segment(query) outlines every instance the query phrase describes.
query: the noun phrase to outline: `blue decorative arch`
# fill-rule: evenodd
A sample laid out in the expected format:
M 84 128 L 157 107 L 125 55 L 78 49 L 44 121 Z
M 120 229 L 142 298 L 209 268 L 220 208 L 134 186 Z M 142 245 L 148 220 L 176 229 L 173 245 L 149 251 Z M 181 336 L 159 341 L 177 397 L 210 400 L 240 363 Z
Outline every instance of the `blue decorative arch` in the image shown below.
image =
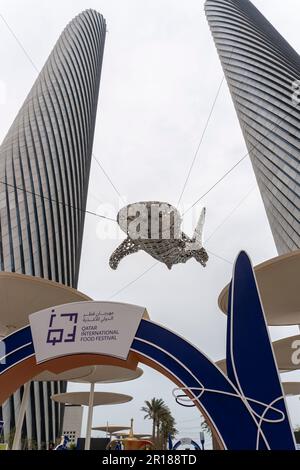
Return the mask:
M 229 360 L 230 370 L 235 372 L 230 379 L 203 353 L 185 339 L 168 329 L 149 320 L 142 319 L 130 350 L 138 355 L 140 360 L 150 363 L 176 382 L 180 387 L 205 414 L 217 433 L 225 449 L 236 450 L 277 449 L 295 450 L 295 445 L 280 381 L 268 333 L 250 260 L 245 253 L 241 253 L 236 263 L 232 287 L 231 309 L 228 318 L 230 332 L 228 341 L 231 345 Z M 4 339 L 6 354 L 1 360 L 0 377 L 16 365 L 35 355 L 30 327 L 27 326 Z M 255 372 L 248 363 L 262 359 L 266 380 L 262 373 L 263 369 L 259 367 L 260 383 L 253 384 Z M 259 324 L 260 331 L 254 345 L 246 340 L 247 329 L 254 328 Z M 264 354 L 265 358 L 257 357 L 257 354 Z M 245 308 L 245 303 L 250 306 Z

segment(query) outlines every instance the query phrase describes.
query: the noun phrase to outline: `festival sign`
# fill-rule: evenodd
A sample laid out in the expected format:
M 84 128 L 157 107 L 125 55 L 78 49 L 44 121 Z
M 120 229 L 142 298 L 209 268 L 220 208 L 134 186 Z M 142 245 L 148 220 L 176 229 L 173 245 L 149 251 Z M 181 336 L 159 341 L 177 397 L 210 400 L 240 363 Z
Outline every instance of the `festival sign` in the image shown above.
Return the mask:
M 80 302 L 47 309 L 33 314 L 29 318 L 37 364 L 62 356 L 87 353 L 108 355 L 122 359 L 126 359 L 140 322 L 145 312 L 145 308 L 121 303 L 93 302 Z

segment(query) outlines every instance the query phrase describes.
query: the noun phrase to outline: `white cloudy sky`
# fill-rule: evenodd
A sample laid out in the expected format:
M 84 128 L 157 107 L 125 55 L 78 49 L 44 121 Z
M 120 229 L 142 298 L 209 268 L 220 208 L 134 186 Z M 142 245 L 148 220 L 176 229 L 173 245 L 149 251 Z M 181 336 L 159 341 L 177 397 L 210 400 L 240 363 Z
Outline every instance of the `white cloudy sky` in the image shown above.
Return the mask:
M 76 0 L 52 1 L 28 0 L 2 0 L 0 11 L 39 70 L 40 70 L 63 28 L 76 14 L 87 8 L 95 8 L 105 16 L 108 26 L 94 147 L 94 153 L 126 201 L 161 200 L 176 204 L 222 77 L 222 72 L 205 17 L 203 0 Z M 240 249 L 247 249 L 255 265 L 277 254 L 249 159 L 247 159 L 186 217 L 186 229 L 190 234 L 203 205 L 207 206 L 206 238 L 213 234 L 206 247 L 228 261 L 212 256 L 205 270 L 193 260 L 186 265 L 176 266 L 170 273 L 164 265 L 159 265 L 112 299 L 146 306 L 152 319 L 182 334 L 215 360 L 224 357 L 226 322 L 217 305 L 218 294 L 230 278 L 232 262 Z M 224 83 L 182 202 L 187 208 L 208 189 L 236 162 L 247 152 L 226 84 Z M 86 221 L 79 288 L 96 300 L 108 299 L 153 265 L 153 259 L 142 253 L 126 258 L 115 273 L 108 268 L 108 258 L 119 242 L 114 226 L 105 227 L 96 217 L 88 215 Z M 173 411 L 181 435 L 197 437 L 200 429 L 198 412 L 193 409 L 184 409 L 173 403 L 171 382 L 146 367 L 143 378 L 133 383 L 109 386 L 97 386 L 97 390 L 108 390 L 132 394 L 135 400 L 129 405 L 95 409 L 94 425 L 105 423 L 127 423 L 134 416 L 137 432 L 147 432 L 152 428 L 139 411 L 145 399 L 161 396 Z M 4 136 L 36 77 L 36 71 L 0 17 L 0 49 L 1 65 L 0 88 L 0 139 Z M 299 26 L 300 8 L 298 0 L 255 0 L 254 2 L 296 49 L 300 50 Z M 87 209 L 115 216 L 121 204 L 113 188 L 93 160 Z M 300 402 L 296 397 L 289 400 L 293 423 L 300 423 Z M 296 329 L 273 329 L 274 338 L 291 335 Z M 103 240 L 104 230 L 109 230 L 109 239 Z M 288 378 L 299 378 L 299 373 L 293 373 Z M 87 387 L 69 386 L 74 390 Z M 237 210 L 227 218 L 241 202 Z

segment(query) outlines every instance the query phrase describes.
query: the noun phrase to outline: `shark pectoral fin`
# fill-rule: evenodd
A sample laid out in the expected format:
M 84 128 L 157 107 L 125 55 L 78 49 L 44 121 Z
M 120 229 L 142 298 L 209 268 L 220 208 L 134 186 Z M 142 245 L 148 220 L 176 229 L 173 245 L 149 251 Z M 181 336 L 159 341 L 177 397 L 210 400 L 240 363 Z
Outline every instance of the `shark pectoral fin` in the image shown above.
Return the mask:
M 109 264 L 111 268 L 111 269 L 116 270 L 118 267 L 120 260 L 119 256 L 117 255 L 118 251 L 118 249 L 114 251 L 109 260 Z
M 133 254 L 139 251 L 139 246 L 132 241 L 128 236 L 119 246 L 113 253 L 110 258 L 109 263 L 110 267 L 114 270 L 116 270 L 117 269 L 120 262 L 123 258 L 131 254 Z

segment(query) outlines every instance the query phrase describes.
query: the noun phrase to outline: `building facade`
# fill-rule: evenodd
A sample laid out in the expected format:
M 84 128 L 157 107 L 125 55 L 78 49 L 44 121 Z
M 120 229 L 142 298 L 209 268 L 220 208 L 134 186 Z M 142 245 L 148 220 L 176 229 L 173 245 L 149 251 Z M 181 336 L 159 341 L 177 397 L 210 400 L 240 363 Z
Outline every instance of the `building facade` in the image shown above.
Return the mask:
M 83 414 L 83 407 L 79 405 L 69 405 L 65 407 L 64 413 L 63 430 L 63 435 L 68 436 L 70 444 L 77 446 L 77 441 L 80 437 L 81 433 Z
M 299 98 L 300 82 L 300 57 L 295 51 L 249 0 L 206 0 L 205 9 L 207 18 L 241 126 L 273 234 L 279 254 L 283 254 L 300 248 L 300 102 Z
M 94 10 L 87 10 L 72 20 L 64 30 L 19 112 L 0 148 L 0 270 L 41 277 L 77 288 L 90 168 L 106 29 L 105 19 Z M 26 415 L 23 434 L 40 448 L 55 440 L 62 432 L 62 408 L 50 400 L 50 395 L 65 391 L 66 383 L 33 383 L 31 387 L 31 399 Z M 22 388 L 3 407 L 4 431 L 6 440 L 13 429 L 23 393 Z

